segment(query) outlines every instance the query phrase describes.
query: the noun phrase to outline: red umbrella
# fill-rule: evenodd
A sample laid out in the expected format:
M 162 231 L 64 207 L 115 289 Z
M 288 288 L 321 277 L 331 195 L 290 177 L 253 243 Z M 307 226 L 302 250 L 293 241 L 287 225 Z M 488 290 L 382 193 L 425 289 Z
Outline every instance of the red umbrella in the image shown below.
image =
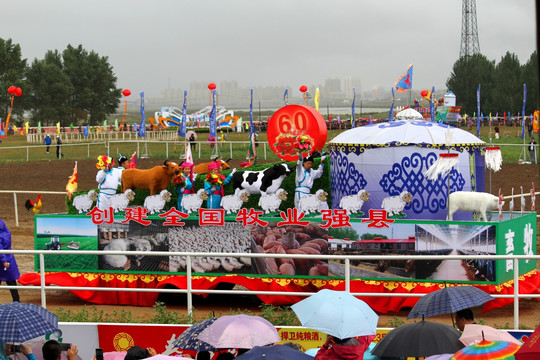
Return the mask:
M 535 360 L 540 358 L 540 325 L 528 339 L 514 355 L 516 360 Z

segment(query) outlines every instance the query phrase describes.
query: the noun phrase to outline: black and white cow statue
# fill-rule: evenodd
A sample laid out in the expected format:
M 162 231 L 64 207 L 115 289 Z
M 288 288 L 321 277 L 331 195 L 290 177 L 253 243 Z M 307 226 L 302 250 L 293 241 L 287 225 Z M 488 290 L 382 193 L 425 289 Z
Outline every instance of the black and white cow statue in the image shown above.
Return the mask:
M 247 191 L 251 194 L 257 194 L 266 195 L 275 193 L 280 187 L 285 177 L 291 173 L 295 168 L 283 163 L 278 163 L 273 165 L 273 166 L 261 171 L 239 171 L 233 174 L 233 187 L 236 192 L 243 189 Z

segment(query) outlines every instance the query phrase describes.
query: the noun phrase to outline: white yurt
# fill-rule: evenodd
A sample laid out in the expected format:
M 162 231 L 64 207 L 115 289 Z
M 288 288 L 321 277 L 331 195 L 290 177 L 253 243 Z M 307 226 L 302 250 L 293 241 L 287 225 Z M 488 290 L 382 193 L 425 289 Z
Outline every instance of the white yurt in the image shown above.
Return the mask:
M 407 203 L 403 210 L 406 219 L 446 219 L 448 183 L 451 191 L 485 191 L 485 169 L 484 156 L 486 144 L 477 137 L 466 131 L 443 124 L 420 120 L 398 120 L 390 122 L 375 124 L 350 129 L 338 135 L 328 143 L 331 162 L 331 175 L 332 209 L 339 209 L 340 199 L 344 196 L 354 194 L 363 189 L 370 193 L 370 199 L 363 205 L 362 210 L 367 216 L 369 209 L 382 209 L 383 199 L 409 192 L 412 196 L 412 201 Z M 441 153 L 457 153 L 457 164 L 450 172 L 448 176 L 440 176 L 435 180 L 429 180 L 424 173 L 439 157 Z M 470 215 L 462 213 L 460 218 L 459 211 L 453 219 L 471 219 Z

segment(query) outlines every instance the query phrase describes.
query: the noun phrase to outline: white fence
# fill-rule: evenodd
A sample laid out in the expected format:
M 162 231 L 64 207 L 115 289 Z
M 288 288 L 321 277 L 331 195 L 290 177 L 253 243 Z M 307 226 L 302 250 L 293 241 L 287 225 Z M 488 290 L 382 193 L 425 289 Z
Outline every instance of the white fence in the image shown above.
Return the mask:
M 187 309 L 188 315 L 192 316 L 192 294 L 258 295 L 256 294 L 287 296 L 307 296 L 314 293 L 306 292 L 262 291 L 238 290 L 223 290 L 193 289 L 192 283 L 191 258 L 196 257 L 203 257 L 207 256 L 226 257 L 274 258 L 344 260 L 345 272 L 342 278 L 345 283 L 345 290 L 350 292 L 351 286 L 351 260 L 380 260 L 381 255 L 308 255 L 286 254 L 220 253 L 156 252 L 134 251 L 88 251 L 74 250 L 69 252 L 48 250 L 0 250 L 0 253 L 6 253 L 30 255 L 39 254 L 40 274 L 41 278 L 40 286 L 0 286 L 0 288 L 13 289 L 39 289 L 41 293 L 41 301 L 42 307 L 46 308 L 46 290 L 53 290 L 108 291 L 143 292 L 172 293 L 187 294 Z M 45 254 L 66 255 L 118 255 L 133 256 L 137 255 L 152 256 L 186 256 L 186 270 L 187 284 L 186 289 L 119 288 L 54 286 L 55 285 L 45 286 L 45 263 L 44 258 Z M 416 255 L 412 256 L 394 255 L 384 255 L 385 260 L 459 260 L 470 259 L 501 260 L 512 259 L 514 267 L 514 293 L 510 295 L 491 295 L 495 298 L 512 298 L 514 302 L 514 329 L 519 330 L 519 300 L 523 298 L 540 298 L 540 294 L 520 294 L 519 289 L 519 260 L 525 260 L 529 259 L 540 260 L 540 255 Z M 421 297 L 427 295 L 424 293 L 351 293 L 360 297 Z

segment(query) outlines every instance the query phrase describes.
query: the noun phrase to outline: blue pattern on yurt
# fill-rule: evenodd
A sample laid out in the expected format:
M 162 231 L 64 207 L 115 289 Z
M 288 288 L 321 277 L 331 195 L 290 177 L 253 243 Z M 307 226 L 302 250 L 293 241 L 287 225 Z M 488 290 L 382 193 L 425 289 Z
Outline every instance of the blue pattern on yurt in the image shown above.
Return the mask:
M 332 199 L 337 199 L 338 204 L 341 197 L 357 193 L 359 191 L 365 188 L 367 184 L 365 177 L 356 169 L 355 164 L 350 162 L 346 154 L 339 152 L 335 152 L 332 158 L 331 169 L 331 178 L 333 179 L 331 183 Z M 338 209 L 337 205 L 332 207 Z
M 413 195 L 413 201 L 405 206 L 405 210 L 411 210 L 416 214 L 420 214 L 427 211 L 434 214 L 447 207 L 447 177 L 440 177 L 435 181 L 430 181 L 424 177 L 424 173 L 437 159 L 437 154 L 431 152 L 424 157 L 418 153 L 411 153 L 409 157 L 403 157 L 400 163 L 394 163 L 390 171 L 383 175 L 379 183 L 384 192 L 391 196 L 399 195 L 402 191 L 406 190 Z M 457 170 L 453 169 L 450 173 L 451 192 L 463 190 L 466 181 Z

